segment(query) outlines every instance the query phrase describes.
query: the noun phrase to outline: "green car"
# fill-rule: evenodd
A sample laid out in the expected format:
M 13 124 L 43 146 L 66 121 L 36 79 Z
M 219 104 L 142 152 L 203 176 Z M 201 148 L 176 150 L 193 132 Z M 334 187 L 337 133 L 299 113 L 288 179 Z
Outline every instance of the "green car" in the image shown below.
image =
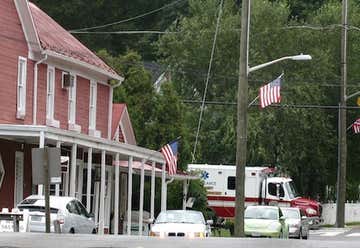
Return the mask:
M 289 225 L 285 222 L 285 218 L 282 213 L 280 208 L 276 206 L 248 206 L 245 211 L 245 218 L 244 222 L 245 226 L 245 235 L 248 237 L 257 237 L 280 238 L 288 238 L 289 232 Z

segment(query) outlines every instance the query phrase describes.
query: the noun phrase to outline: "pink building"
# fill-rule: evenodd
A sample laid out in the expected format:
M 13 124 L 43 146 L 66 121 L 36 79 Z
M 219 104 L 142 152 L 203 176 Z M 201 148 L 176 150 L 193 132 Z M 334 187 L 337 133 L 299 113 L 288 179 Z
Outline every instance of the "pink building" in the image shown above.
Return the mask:
M 37 147 L 52 146 L 61 148 L 61 154 L 68 165 L 63 168 L 61 185 L 52 185 L 52 194 L 72 196 L 80 199 L 90 212 L 95 213 L 96 220 L 99 224 L 99 233 L 103 233 L 110 224 L 110 212 L 114 213 L 115 232 L 117 233 L 119 216 L 124 215 L 131 216 L 131 205 L 127 205 L 132 195 L 130 175 L 134 172 L 144 174 L 143 166 L 145 162 L 150 164 L 149 169 L 155 184 L 155 175 L 161 176 L 164 188 L 166 175 L 164 167 L 164 160 L 161 153 L 137 146 L 125 104 L 112 104 L 113 89 L 119 86 L 124 79 L 86 47 L 35 5 L 25 0 L 2 0 L 0 6 L 0 67 L 2 71 L 0 81 L 0 208 L 13 208 L 20 201 L 31 194 L 43 194 L 43 185 L 32 185 L 32 174 L 31 149 Z M 162 210 L 166 205 L 166 190 L 162 196 Z M 155 163 L 163 164 L 163 172 L 155 169 Z M 118 161 L 126 161 L 122 168 Z M 134 170 L 130 167 L 138 165 L 138 169 Z M 152 216 L 154 210 L 152 201 Z

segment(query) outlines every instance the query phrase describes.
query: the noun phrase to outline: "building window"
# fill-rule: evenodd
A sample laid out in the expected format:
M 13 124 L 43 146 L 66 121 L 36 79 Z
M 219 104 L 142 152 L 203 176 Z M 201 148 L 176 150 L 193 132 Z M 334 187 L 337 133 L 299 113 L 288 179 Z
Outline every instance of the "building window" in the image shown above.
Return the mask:
M 26 109 L 26 80 L 27 74 L 26 76 L 27 68 L 27 62 L 26 58 L 22 57 L 19 57 L 18 62 L 18 71 L 17 90 L 17 118 L 22 119 L 25 117 Z
M 68 111 L 69 115 L 68 118 L 69 124 L 75 124 L 76 120 L 76 77 L 74 77 L 74 82 L 72 86 L 68 88 L 69 99 L 68 106 Z
M 54 67 L 50 67 L 49 65 L 47 72 L 47 99 L 46 116 L 47 120 L 53 120 L 54 118 L 54 106 L 55 80 L 55 71 Z
M 95 81 L 91 81 L 90 86 L 90 95 L 89 114 L 89 129 L 92 130 L 96 130 L 96 111 L 97 93 L 97 84 Z

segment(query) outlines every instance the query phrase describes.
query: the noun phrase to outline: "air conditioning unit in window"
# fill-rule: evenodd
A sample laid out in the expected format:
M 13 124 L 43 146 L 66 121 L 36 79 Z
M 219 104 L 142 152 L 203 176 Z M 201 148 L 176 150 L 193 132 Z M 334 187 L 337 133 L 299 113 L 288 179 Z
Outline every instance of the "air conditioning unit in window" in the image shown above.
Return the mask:
M 63 74 L 62 83 L 62 88 L 69 88 L 74 86 L 74 84 L 75 76 L 70 74 L 71 73 L 65 73 Z

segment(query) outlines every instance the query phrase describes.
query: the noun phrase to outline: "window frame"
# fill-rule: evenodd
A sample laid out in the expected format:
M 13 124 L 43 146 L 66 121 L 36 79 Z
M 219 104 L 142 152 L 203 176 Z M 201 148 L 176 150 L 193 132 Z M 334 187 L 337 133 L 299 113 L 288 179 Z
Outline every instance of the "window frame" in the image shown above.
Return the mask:
M 97 82 L 94 80 L 90 80 L 90 84 L 89 109 L 89 130 L 96 130 L 96 126 L 97 104 Z
M 18 59 L 18 66 L 17 87 L 17 118 L 22 120 L 25 116 L 26 112 L 26 91 L 27 71 L 27 60 L 25 57 L 19 56 Z
M 76 90 L 77 84 L 77 76 L 71 73 L 71 76 L 74 76 L 74 82 L 73 86 L 68 88 L 68 123 L 71 124 L 76 124 L 76 106 L 77 88 Z M 67 73 L 63 72 L 63 75 Z
M 54 120 L 55 98 L 55 67 L 51 66 L 48 66 L 47 69 L 47 82 L 46 101 L 46 119 L 51 121 Z

